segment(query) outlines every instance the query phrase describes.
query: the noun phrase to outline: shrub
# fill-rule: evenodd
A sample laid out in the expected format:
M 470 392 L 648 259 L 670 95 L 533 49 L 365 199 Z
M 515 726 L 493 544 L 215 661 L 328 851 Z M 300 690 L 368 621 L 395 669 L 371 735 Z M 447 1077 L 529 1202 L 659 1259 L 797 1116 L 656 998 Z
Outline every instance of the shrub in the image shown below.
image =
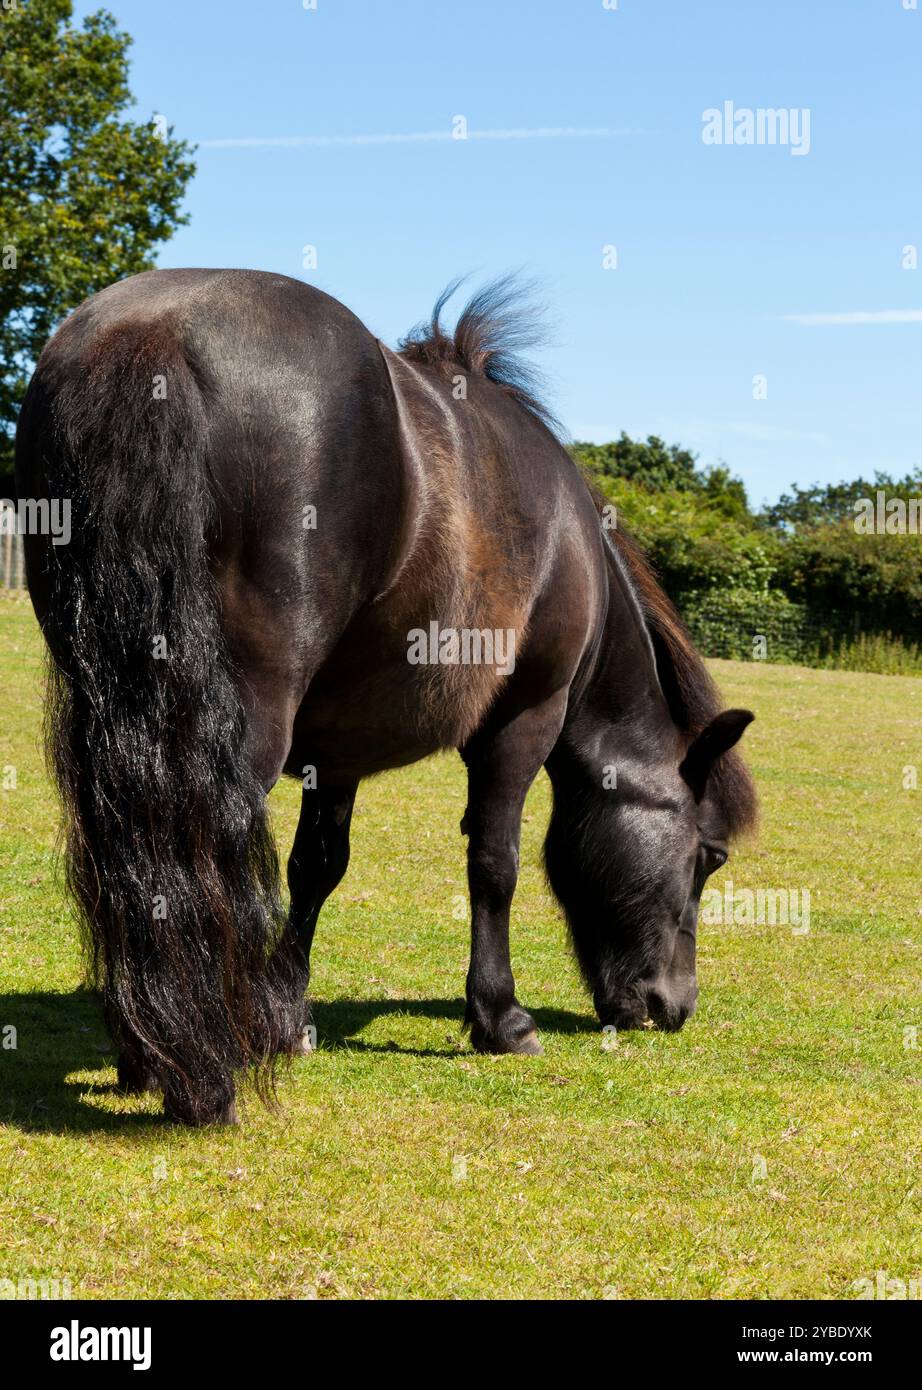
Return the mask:
M 794 603 L 776 589 L 758 593 L 736 589 L 721 593 L 709 593 L 691 599 L 681 606 L 684 618 L 697 645 L 705 656 L 747 660 L 759 659 L 777 662 L 799 662 L 816 643 L 817 637 L 813 621 L 804 605 Z
M 692 599 L 684 605 L 683 616 L 698 647 L 708 657 L 801 664 L 820 668 L 874 672 L 884 674 L 922 675 L 922 652 L 918 644 L 888 633 L 854 632 L 854 616 L 833 611 L 819 615 L 805 605 L 795 603 L 774 589 L 760 595 L 738 590 L 721 594 L 711 593 Z
M 776 567 L 776 553 L 781 541 L 771 533 L 758 528 L 751 522 L 737 520 L 705 493 L 682 491 L 652 492 L 638 484 L 618 479 L 593 477 L 592 482 L 616 505 L 619 517 L 643 547 L 667 593 L 679 604 L 689 596 L 712 590 L 742 589 L 761 594 L 768 588 Z

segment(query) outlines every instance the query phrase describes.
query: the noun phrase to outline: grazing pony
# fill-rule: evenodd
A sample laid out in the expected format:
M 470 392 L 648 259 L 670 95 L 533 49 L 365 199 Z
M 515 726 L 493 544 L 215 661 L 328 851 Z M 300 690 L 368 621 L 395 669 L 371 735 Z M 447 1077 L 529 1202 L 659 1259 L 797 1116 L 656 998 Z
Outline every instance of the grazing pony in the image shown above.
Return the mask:
M 542 765 L 553 783 L 553 811 L 545 847 L 547 877 L 566 914 L 578 959 L 602 1024 L 678 1029 L 696 1005 L 696 920 L 703 883 L 756 812 L 752 782 L 733 748 L 752 715 L 721 708 L 714 688 L 679 619 L 628 536 L 605 526 L 601 507 L 556 436 L 513 352 L 524 320 L 508 281 L 475 295 L 449 335 L 435 315 L 393 352 L 332 297 L 275 273 L 189 269 L 144 272 L 95 294 L 65 321 L 44 350 L 27 393 L 17 436 L 18 496 L 71 499 L 71 542 L 26 536 L 29 591 L 50 652 L 49 748 L 66 815 L 68 881 L 81 913 L 126 1089 L 162 1088 L 167 1116 L 192 1124 L 233 1120 L 235 1073 L 250 1065 L 265 1092 L 275 1055 L 302 1050 L 310 949 L 320 908 L 346 871 L 353 801 L 362 778 L 456 747 L 469 770 L 465 833 L 473 927 L 465 1015 L 474 1048 L 488 1052 L 539 1052 L 534 1020 L 516 999 L 508 943 L 524 798 Z M 284 916 L 265 796 L 283 773 L 303 780 L 302 811 L 288 867 L 290 911 Z

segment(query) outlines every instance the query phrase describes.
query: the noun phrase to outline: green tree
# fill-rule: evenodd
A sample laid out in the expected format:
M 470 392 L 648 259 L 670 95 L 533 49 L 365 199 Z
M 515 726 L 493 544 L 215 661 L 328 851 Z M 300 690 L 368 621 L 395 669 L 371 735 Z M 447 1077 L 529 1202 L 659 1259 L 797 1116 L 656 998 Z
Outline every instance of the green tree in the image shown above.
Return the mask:
M 723 463 L 701 471 L 697 470 L 697 455 L 677 444 L 667 445 L 658 436 L 649 436 L 645 441 L 633 440 L 624 431 L 618 440 L 600 445 L 578 441 L 571 446 L 572 455 L 598 484 L 609 478 L 631 483 L 661 494 L 666 491 L 699 494 L 724 515 L 742 521 L 751 517 L 744 485 Z
M 570 450 L 593 484 L 615 506 L 618 524 L 627 526 L 645 550 L 665 588 L 711 652 L 726 655 L 749 653 L 755 620 L 761 632 L 771 632 L 774 652 L 819 651 L 817 632 L 823 634 L 826 656 L 831 642 L 858 634 L 892 633 L 909 641 L 922 640 L 922 546 L 918 535 L 862 534 L 855 530 L 854 502 L 883 490 L 889 497 L 914 498 L 922 494 L 922 471 L 898 479 L 877 471 L 874 478 L 794 488 L 775 504 L 755 514 L 749 508 L 744 486 L 723 464 L 700 471 L 693 453 L 652 436 L 642 443 L 622 434 L 619 440 L 600 445 L 577 443 Z
M 618 525 L 625 524 L 643 548 L 667 592 L 681 608 L 690 597 L 714 591 L 745 590 L 751 593 L 765 593 L 772 584 L 781 540 L 770 532 L 757 527 L 749 514 L 735 515 L 727 512 L 722 499 L 716 503 L 705 490 L 649 489 L 629 480 L 606 478 L 594 479 L 598 488 L 617 508 Z
M 645 442 L 633 440 L 623 431 L 619 440 L 600 445 L 583 442 L 574 442 L 571 453 L 591 472 L 599 476 L 623 479 L 653 489 L 698 490 L 701 485 L 701 475 L 696 473 L 696 455 L 677 445 L 668 446 L 658 436 L 649 436 Z
M 132 122 L 123 115 L 134 101 L 128 85 L 128 51 L 131 41 L 107 11 L 92 13 L 79 28 L 72 23 L 72 0 L 17 0 L 0 8 L 0 491 L 8 497 L 12 489 L 12 437 L 19 406 L 33 363 L 56 324 L 89 294 L 122 277 L 151 267 L 153 249 L 188 219 L 180 213 L 181 200 L 194 170 L 190 145 L 175 139 L 161 121 Z
M 794 484 L 792 492 L 781 496 L 777 503 L 766 508 L 763 516 L 768 524 L 780 530 L 796 530 L 817 525 L 853 520 L 855 515 L 854 504 L 860 499 L 868 498 L 873 500 L 878 490 L 884 491 L 888 497 L 909 498 L 919 496 L 922 491 L 922 469 L 901 479 L 897 479 L 885 472 L 875 471 L 873 483 L 861 477 L 853 481 L 804 487 Z
M 776 582 L 793 600 L 804 603 L 819 614 L 830 611 L 851 615 L 857 628 L 866 631 L 888 631 L 918 640 L 922 635 L 922 546 L 918 535 L 856 534 L 853 519 L 797 528 L 779 548 Z
M 732 475 L 728 467 L 721 463 L 707 469 L 703 475 L 702 494 L 711 505 L 726 516 L 748 525 L 752 523 L 753 518 L 749 508 L 748 498 L 742 480 Z

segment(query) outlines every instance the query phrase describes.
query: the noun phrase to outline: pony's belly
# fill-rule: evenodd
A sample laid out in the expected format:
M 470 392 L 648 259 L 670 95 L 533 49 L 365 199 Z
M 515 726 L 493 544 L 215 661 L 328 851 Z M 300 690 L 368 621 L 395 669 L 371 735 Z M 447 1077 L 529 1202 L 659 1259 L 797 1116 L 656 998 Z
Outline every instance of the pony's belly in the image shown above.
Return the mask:
M 296 716 L 292 752 L 285 770 L 299 775 L 308 764 L 329 777 L 361 778 L 383 770 L 413 763 L 441 749 L 461 747 L 478 726 L 506 677 L 491 666 L 437 663 L 412 665 L 405 660 L 384 665 L 330 688 L 328 680 L 309 690 Z
M 286 764 L 286 773 L 304 778 L 313 771 L 317 778 L 317 785 L 350 783 L 386 770 L 412 764 L 448 745 L 408 726 L 397 727 L 392 719 L 377 719 L 367 710 L 352 709 L 346 700 L 335 719 L 328 717 L 325 711 L 308 709 L 296 721 L 291 753 Z

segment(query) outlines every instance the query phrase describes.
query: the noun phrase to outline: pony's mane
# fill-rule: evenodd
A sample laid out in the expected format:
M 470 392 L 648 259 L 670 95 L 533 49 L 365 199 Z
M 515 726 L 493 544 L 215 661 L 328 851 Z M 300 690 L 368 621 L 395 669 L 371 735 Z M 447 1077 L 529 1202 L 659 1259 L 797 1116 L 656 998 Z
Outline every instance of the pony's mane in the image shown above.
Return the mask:
M 646 556 L 632 535 L 621 527 L 620 518 L 618 527 L 606 532 L 624 563 L 649 631 L 655 654 L 660 682 L 676 724 L 693 739 L 724 707 L 718 691 L 677 610 L 660 585 Z M 738 834 L 752 828 L 757 820 L 757 799 L 751 774 L 735 748 L 719 759 L 713 773 L 718 797 L 732 834 Z M 608 504 L 608 498 L 590 486 L 598 511 Z
M 442 310 L 463 281 L 454 279 L 437 298 L 430 320 L 416 326 L 397 346 L 406 360 L 450 371 L 454 367 L 484 376 L 501 388 L 560 438 L 561 426 L 540 396 L 541 375 L 520 355 L 543 340 L 542 326 L 532 298 L 533 287 L 508 274 L 483 286 L 469 298 L 451 333 L 444 330 L 441 323 Z M 676 724 L 693 739 L 723 708 L 719 693 L 676 608 L 660 586 L 643 551 L 630 534 L 620 527 L 609 534 L 626 568 L 653 645 L 659 678 Z M 713 772 L 718 796 L 732 834 L 753 827 L 757 817 L 756 793 L 747 767 L 735 749 L 720 758 Z M 586 480 L 600 515 L 609 501 Z
M 556 434 L 561 433 L 559 424 L 540 396 L 541 376 L 522 355 L 542 342 L 544 335 L 539 312 L 533 301 L 533 287 L 511 274 L 491 282 L 476 291 L 466 303 L 452 332 L 446 332 L 440 323 L 443 309 L 462 283 L 461 279 L 453 280 L 439 295 L 429 321 L 417 325 L 398 345 L 399 352 L 410 361 L 447 369 L 460 366 L 469 373 L 482 375 L 495 383 Z

